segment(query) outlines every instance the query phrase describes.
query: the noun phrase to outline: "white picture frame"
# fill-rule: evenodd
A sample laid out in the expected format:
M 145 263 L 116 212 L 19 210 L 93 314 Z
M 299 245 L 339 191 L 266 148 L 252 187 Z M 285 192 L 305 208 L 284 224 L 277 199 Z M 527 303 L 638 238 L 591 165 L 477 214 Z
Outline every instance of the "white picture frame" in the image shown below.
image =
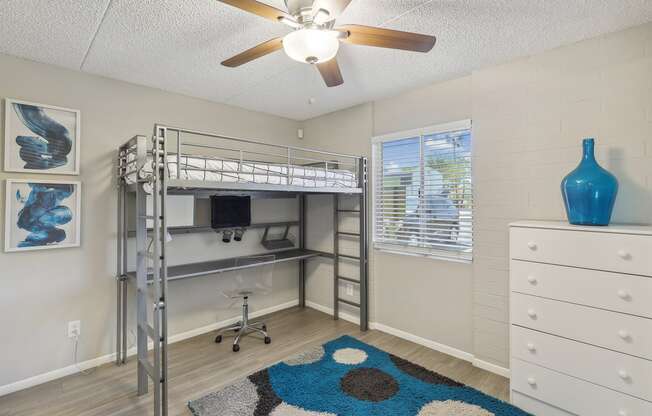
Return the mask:
M 5 125 L 4 136 L 5 144 L 4 171 L 9 172 L 66 175 L 80 175 L 81 118 L 80 110 L 7 98 L 5 102 L 4 117 Z M 68 135 L 62 134 L 61 128 L 64 128 Z M 67 140 L 73 141 L 68 147 Z M 22 145 L 17 141 L 21 137 Z M 68 153 L 64 152 L 69 146 Z M 20 112 L 19 107 L 24 110 Z
M 6 179 L 5 184 L 6 189 L 5 212 L 5 239 L 4 252 L 30 251 L 48 249 L 80 247 L 81 243 L 81 182 L 74 181 L 42 180 L 36 179 Z M 30 229 L 24 224 L 32 224 L 28 215 L 23 209 L 38 202 L 30 201 L 30 196 L 39 201 L 50 201 L 51 208 L 33 205 L 40 209 L 38 219 L 33 219 L 34 228 Z M 51 217 L 60 222 L 54 224 L 45 222 L 49 218 L 43 214 L 42 208 L 50 211 Z M 31 195 L 39 191 L 42 195 Z M 69 214 L 71 220 L 65 221 Z M 23 225 L 19 226 L 19 217 Z M 55 241 L 63 235 L 65 238 Z

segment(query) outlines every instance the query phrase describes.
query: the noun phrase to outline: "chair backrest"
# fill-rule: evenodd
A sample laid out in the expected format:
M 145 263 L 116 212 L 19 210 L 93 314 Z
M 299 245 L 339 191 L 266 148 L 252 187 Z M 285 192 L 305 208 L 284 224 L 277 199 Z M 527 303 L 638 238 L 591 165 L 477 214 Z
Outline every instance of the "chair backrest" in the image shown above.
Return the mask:
M 275 255 L 271 254 L 270 255 L 248 256 L 235 259 L 235 267 L 243 267 L 232 272 L 234 277 L 229 281 L 222 293 L 229 298 L 240 298 L 252 295 L 265 295 L 270 293 L 273 288 L 273 276 Z M 259 265 L 252 267 L 246 267 L 255 264 Z

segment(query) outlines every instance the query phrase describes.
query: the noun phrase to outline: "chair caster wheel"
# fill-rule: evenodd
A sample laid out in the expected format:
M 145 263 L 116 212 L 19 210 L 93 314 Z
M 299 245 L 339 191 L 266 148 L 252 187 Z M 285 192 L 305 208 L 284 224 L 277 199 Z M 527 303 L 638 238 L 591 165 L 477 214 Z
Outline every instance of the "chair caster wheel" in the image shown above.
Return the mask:
M 271 342 L 271 338 L 268 336 L 264 338 L 264 343 L 266 344 L 270 344 Z
M 236 344 L 234 344 L 232 350 L 233 348 L 233 352 L 238 352 L 240 350 L 240 346 Z
M 222 335 L 218 335 L 217 337 L 216 335 L 215 342 L 216 343 L 221 343 L 222 341 Z
M 267 327 L 264 323 L 262 326 L 262 330 L 266 332 L 267 331 Z

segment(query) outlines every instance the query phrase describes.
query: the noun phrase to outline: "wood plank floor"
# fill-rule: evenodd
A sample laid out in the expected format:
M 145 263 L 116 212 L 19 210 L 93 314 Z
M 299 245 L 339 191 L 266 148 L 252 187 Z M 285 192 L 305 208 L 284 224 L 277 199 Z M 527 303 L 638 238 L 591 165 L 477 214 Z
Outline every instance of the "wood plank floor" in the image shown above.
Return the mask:
M 352 335 L 367 343 L 411 361 L 504 400 L 508 398 L 508 380 L 504 378 L 474 367 L 469 363 L 384 333 L 373 330 L 363 333 L 354 325 L 343 320 L 335 321 L 330 316 L 311 309 L 292 308 L 269 315 L 265 320 L 273 340 L 272 345 L 264 345 L 262 341 L 253 337 L 245 337 L 241 344 L 241 350 L 238 354 L 231 352 L 231 343 L 214 344 L 214 334 L 206 334 L 171 345 L 169 351 L 169 393 L 170 415 L 191 415 L 185 403 L 223 387 L 258 370 L 269 366 L 309 347 L 322 344 L 341 335 Z M 152 415 L 151 393 L 139 398 L 136 393 L 136 369 L 135 360 L 132 356 L 125 366 L 118 367 L 112 364 L 103 365 L 88 375 L 73 375 L 9 395 L 0 398 L 0 416 L 65 416 Z

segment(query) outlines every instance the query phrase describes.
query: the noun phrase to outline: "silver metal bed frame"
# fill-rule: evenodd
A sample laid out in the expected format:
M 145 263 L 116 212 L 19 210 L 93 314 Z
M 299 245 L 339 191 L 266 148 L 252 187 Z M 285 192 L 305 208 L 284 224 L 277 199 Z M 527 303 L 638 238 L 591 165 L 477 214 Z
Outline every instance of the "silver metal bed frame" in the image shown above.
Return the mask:
M 154 416 L 168 415 L 168 338 L 167 319 L 168 281 L 199 277 L 238 269 L 259 266 L 256 262 L 237 267 L 234 258 L 186 265 L 167 266 L 166 237 L 168 233 L 207 232 L 206 227 L 168 227 L 166 216 L 166 198 L 168 194 L 212 195 L 217 194 L 247 194 L 256 197 L 290 197 L 298 199 L 300 220 L 283 223 L 299 226 L 298 247 L 278 252 L 269 252 L 277 255 L 274 262 L 299 261 L 299 304 L 305 308 L 305 272 L 307 259 L 319 256 L 333 259 L 334 307 L 334 319 L 338 319 L 340 302 L 359 309 L 361 331 L 368 330 L 368 200 L 367 158 L 363 157 L 275 144 L 156 124 L 152 139 L 137 135 L 118 149 L 117 306 L 116 365 L 125 364 L 127 354 L 127 321 L 128 285 L 130 278 L 136 281 L 137 364 L 138 394 L 143 395 L 148 392 L 148 377 L 152 379 L 154 388 Z M 282 172 L 285 184 L 254 183 L 237 176 L 237 182 L 225 182 L 183 179 L 181 171 L 204 170 L 214 173 L 234 173 L 214 169 L 189 166 L 188 158 L 214 160 L 215 154 L 219 154 L 219 160 L 229 159 L 240 162 L 240 168 L 253 157 L 259 162 L 288 166 Z M 311 194 L 333 194 L 334 237 L 332 254 L 306 249 L 306 198 Z M 327 185 L 330 170 L 349 166 L 356 179 L 357 187 L 333 186 L 306 186 L 293 185 L 297 166 L 323 166 Z M 340 280 L 360 285 L 360 302 L 342 299 L 339 294 Z M 339 216 L 346 213 L 359 216 L 359 233 L 339 232 Z M 357 238 L 359 242 L 359 256 L 339 254 L 340 238 Z M 359 279 L 339 275 L 339 265 L 341 261 L 359 262 Z M 131 233 L 136 239 L 136 272 L 129 272 L 127 242 Z M 128 230 L 128 209 L 127 196 L 130 192 L 135 193 L 135 232 Z M 340 195 L 359 197 L 359 210 L 340 209 Z M 147 215 L 146 196 L 152 194 L 152 215 Z M 148 358 L 148 343 L 153 342 L 153 364 Z M 176 164 L 176 177 L 171 178 L 168 171 L 170 164 Z M 264 227 L 275 224 L 252 224 L 252 227 Z M 147 220 L 152 220 L 153 228 L 147 229 Z M 277 170 L 267 174 L 280 174 Z M 282 162 L 269 161 L 281 158 Z

